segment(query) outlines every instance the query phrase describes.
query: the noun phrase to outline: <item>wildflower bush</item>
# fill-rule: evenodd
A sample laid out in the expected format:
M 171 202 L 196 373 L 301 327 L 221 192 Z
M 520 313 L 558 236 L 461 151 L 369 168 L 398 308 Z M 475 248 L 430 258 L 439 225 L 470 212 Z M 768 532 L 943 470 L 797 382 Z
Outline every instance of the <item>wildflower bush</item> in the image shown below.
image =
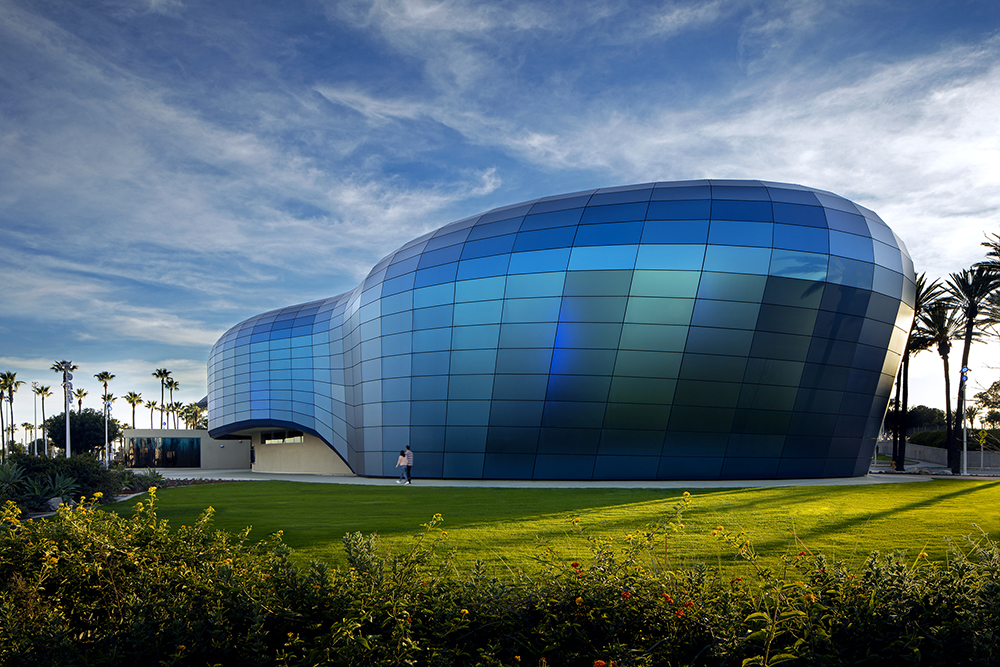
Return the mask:
M 568 516 L 567 531 L 589 546 L 589 558 L 571 561 L 543 544 L 533 571 L 490 572 L 480 563 L 466 572 L 454 568 L 441 515 L 434 515 L 416 534 L 411 548 L 398 553 L 382 549 L 376 535 L 348 534 L 343 539 L 349 567 L 333 570 L 318 564 L 296 568 L 279 532 L 261 541 L 212 529 L 210 508 L 191 526 L 172 529 L 156 513 L 155 488 L 130 518 L 100 511 L 92 498 L 44 520 L 23 521 L 13 503 L 5 506 L 0 531 L 0 665 L 236 664 L 244 665 L 570 665 L 588 667 L 639 665 L 815 665 L 998 664 L 1000 547 L 984 534 L 952 545 L 947 562 L 930 562 L 924 554 L 872 554 L 860 569 L 831 562 L 806 547 L 783 558 L 777 570 L 763 566 L 748 535 L 717 526 L 713 533 L 723 552 L 746 563 L 745 576 L 702 565 L 681 568 L 671 559 L 673 541 L 683 539 L 683 515 L 691 502 L 686 493 L 663 519 L 632 535 L 601 535 Z

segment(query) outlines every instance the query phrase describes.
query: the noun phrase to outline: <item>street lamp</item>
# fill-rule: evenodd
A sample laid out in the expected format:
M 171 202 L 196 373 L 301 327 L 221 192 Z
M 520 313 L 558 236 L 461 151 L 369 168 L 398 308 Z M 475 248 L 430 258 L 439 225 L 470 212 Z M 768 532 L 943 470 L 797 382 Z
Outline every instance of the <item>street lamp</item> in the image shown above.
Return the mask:
M 963 477 L 968 474 L 967 467 L 968 450 L 967 443 L 967 426 L 964 412 L 965 400 L 964 402 L 967 381 L 970 370 L 968 366 L 963 366 L 961 370 L 959 394 L 962 407 L 963 407 L 962 421 L 963 433 L 962 473 Z
M 70 412 L 70 405 L 72 401 L 73 386 L 71 380 L 74 378 L 71 372 L 72 368 L 72 362 L 68 361 L 63 361 L 56 365 L 63 372 L 64 406 L 66 437 L 66 459 L 71 458 Z
M 34 455 L 38 457 L 37 430 L 37 414 L 38 382 L 31 382 L 34 396 L 33 405 L 34 403 L 33 431 L 33 437 Z

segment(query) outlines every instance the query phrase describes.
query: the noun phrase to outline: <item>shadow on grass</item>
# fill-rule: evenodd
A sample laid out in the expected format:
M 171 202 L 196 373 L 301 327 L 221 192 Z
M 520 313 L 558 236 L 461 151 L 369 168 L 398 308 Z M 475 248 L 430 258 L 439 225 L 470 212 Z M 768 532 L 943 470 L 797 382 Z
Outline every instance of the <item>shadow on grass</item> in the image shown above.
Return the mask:
M 308 484 L 291 482 L 234 482 L 225 484 L 160 490 L 158 514 L 175 525 L 191 524 L 209 504 L 216 508 L 215 526 L 234 532 L 251 525 L 258 538 L 282 529 L 287 545 L 317 557 L 338 558 L 342 536 L 349 532 L 378 533 L 385 539 L 398 542 L 420 531 L 420 525 L 436 512 L 445 515 L 444 528 L 462 536 L 463 549 L 500 559 L 515 552 L 530 554 L 538 541 L 570 545 L 568 516 L 581 516 L 589 533 L 614 536 L 634 531 L 667 513 L 679 497 L 680 491 L 649 489 L 536 489 L 377 487 Z M 736 524 L 747 532 L 761 553 L 779 553 L 796 548 L 792 532 L 811 548 L 853 540 L 857 546 L 866 528 L 892 518 L 908 519 L 898 534 L 874 536 L 866 540 L 885 541 L 887 549 L 921 546 L 905 540 L 923 540 L 928 532 L 942 537 L 959 527 L 962 535 L 971 532 L 976 508 L 996 507 L 1000 498 L 1000 482 L 972 482 L 961 480 L 938 480 L 929 483 L 867 487 L 766 487 L 691 491 L 694 502 L 684 518 L 691 534 L 684 539 L 692 556 L 717 556 L 719 547 L 708 539 L 707 532 L 718 523 Z M 949 518 L 943 507 L 962 500 L 962 516 Z M 129 515 L 134 501 L 114 509 Z M 997 529 L 995 518 L 983 527 Z M 924 510 L 918 522 L 911 514 Z

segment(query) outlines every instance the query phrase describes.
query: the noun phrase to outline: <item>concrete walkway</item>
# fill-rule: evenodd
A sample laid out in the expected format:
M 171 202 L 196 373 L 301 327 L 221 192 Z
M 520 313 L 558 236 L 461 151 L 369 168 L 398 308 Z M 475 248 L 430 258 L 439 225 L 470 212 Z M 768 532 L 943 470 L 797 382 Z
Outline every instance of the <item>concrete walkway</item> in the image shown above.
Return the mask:
M 464 480 L 414 479 L 412 486 L 431 487 L 524 488 L 650 488 L 681 490 L 697 488 L 737 488 L 815 486 L 848 486 L 929 481 L 933 477 L 925 474 L 900 474 L 889 472 L 849 478 L 761 480 L 681 480 L 659 481 L 549 481 L 527 480 Z M 246 470 L 209 470 L 197 469 L 161 469 L 159 471 L 165 478 L 186 479 L 212 479 L 232 481 L 281 481 L 372 486 L 396 486 L 396 477 L 387 478 L 281 473 L 265 473 Z

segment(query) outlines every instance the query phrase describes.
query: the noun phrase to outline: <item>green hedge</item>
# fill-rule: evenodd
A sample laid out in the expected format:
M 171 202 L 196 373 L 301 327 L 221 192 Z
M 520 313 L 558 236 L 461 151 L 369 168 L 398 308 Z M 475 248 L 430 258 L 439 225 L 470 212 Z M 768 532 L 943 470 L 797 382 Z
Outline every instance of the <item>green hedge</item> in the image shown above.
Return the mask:
M 192 526 L 172 530 L 155 513 L 155 488 L 130 519 L 98 510 L 92 502 L 62 509 L 50 520 L 20 521 L 16 507 L 8 503 L 0 525 L 0 665 L 527 665 L 622 666 L 629 665 L 817 665 L 998 664 L 1000 606 L 1000 547 L 984 536 L 954 549 L 947 563 L 929 563 L 925 555 L 873 554 L 857 572 L 805 550 L 785 557 L 780 573 L 761 567 L 749 537 L 717 528 L 712 534 L 749 565 L 748 576 L 732 578 L 706 566 L 675 572 L 663 567 L 673 539 L 682 539 L 682 515 L 690 499 L 685 493 L 671 515 L 640 533 L 613 540 L 594 533 L 569 517 L 566 529 L 591 547 L 588 562 L 567 562 L 543 546 L 537 572 L 455 571 L 446 552 L 447 537 L 438 514 L 422 527 L 406 553 L 384 553 L 375 535 L 350 534 L 343 538 L 351 568 L 333 571 L 317 563 L 301 570 L 291 564 L 279 533 L 260 541 L 211 529 L 211 508 Z
M 942 430 L 936 430 L 934 431 L 925 431 L 911 435 L 907 439 L 909 443 L 926 446 L 937 447 L 942 448 L 946 447 L 946 431 Z

